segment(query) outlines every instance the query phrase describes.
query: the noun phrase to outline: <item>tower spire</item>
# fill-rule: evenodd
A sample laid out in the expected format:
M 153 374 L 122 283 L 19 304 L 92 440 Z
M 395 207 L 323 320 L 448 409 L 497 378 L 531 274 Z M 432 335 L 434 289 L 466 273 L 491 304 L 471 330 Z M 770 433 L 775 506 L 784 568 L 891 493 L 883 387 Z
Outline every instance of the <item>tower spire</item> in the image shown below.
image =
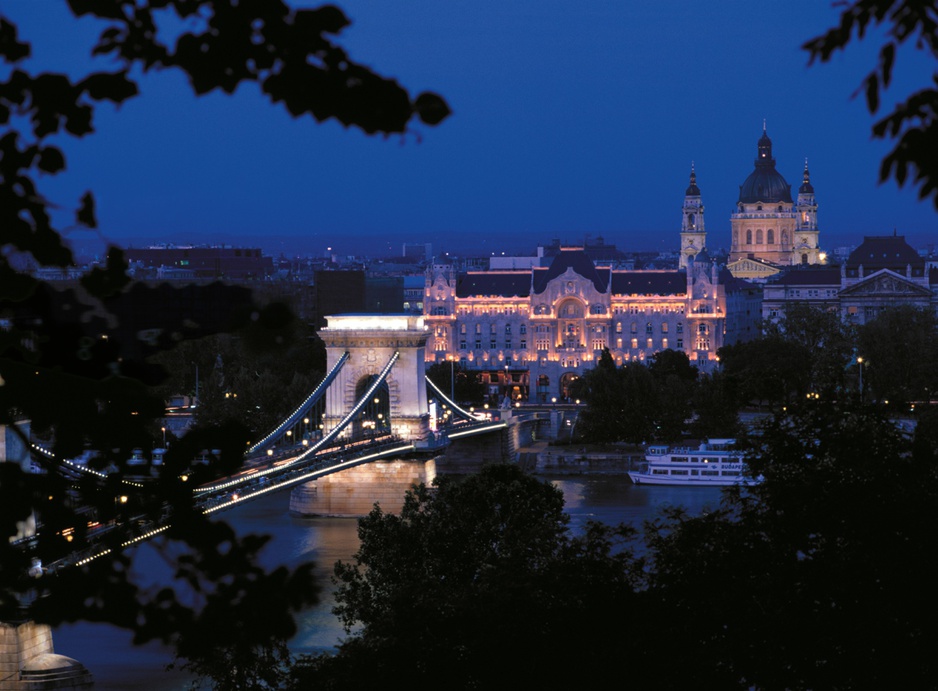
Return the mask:
M 686 190 L 683 206 L 683 217 L 681 229 L 681 243 L 680 268 L 686 268 L 689 260 L 705 248 L 706 240 L 706 234 L 704 224 L 704 207 L 701 200 L 701 193 L 697 183 L 694 160 L 692 161 L 689 178 L 689 185 Z

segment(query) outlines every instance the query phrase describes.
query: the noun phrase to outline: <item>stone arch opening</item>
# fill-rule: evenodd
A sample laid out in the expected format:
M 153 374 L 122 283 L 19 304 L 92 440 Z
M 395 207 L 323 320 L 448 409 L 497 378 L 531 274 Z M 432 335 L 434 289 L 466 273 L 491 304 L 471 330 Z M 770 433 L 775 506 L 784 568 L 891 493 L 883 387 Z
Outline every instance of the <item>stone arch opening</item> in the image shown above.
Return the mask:
M 352 422 L 352 437 L 356 439 L 387 434 L 391 433 L 391 421 L 390 394 L 387 380 L 384 380 L 375 391 Z M 357 382 L 355 389 L 355 400 L 359 400 L 371 386 L 378 375 L 371 374 L 363 377 Z
M 566 372 L 560 377 L 559 384 L 559 388 L 560 400 L 565 401 L 572 400 L 572 389 L 573 385 L 579 378 L 578 374 L 574 372 Z

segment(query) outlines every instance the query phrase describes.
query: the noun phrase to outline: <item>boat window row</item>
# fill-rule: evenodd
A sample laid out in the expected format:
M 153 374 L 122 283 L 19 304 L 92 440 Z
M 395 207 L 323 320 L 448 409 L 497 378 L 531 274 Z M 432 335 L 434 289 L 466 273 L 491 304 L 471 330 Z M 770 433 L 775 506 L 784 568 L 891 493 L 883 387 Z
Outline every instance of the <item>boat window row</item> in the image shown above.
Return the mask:
M 714 470 L 680 469 L 663 469 L 655 468 L 651 470 L 653 475 L 690 476 L 709 476 L 738 477 L 741 472 L 734 470 L 726 470 L 720 471 Z
M 694 457 L 678 456 L 674 456 L 670 459 L 672 463 L 678 463 L 697 462 L 708 463 L 712 460 L 708 458 Z

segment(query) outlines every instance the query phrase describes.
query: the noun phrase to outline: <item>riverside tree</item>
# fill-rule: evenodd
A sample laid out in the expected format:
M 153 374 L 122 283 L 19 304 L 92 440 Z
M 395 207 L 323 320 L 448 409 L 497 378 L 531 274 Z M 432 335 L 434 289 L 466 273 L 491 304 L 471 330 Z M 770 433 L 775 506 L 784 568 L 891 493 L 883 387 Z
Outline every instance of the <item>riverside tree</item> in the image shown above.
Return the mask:
M 898 306 L 880 312 L 874 319 L 858 328 L 858 353 L 864 360 L 865 388 L 869 389 L 876 400 L 900 407 L 906 407 L 909 402 L 928 401 L 938 388 L 938 322 L 933 311 L 909 306 Z
M 335 40 L 349 21 L 339 8 L 293 9 L 280 0 L 67 0 L 75 17 L 93 16 L 105 22 L 91 55 L 108 57 L 114 69 L 93 71 L 77 79 L 60 73 L 31 73 L 27 64 L 32 48 L 11 17 L 0 11 L 0 241 L 0 422 L 26 439 L 17 423 L 27 420 L 49 438 L 55 455 L 72 458 L 88 446 L 101 451 L 100 464 L 121 468 L 133 448 L 159 446 L 156 419 L 163 415 L 163 402 L 151 387 L 166 379 L 165 369 L 148 358 L 188 339 L 245 327 L 243 338 L 270 345 L 289 325 L 292 317 L 279 307 L 259 308 L 245 289 L 218 285 L 189 288 L 188 300 L 211 306 L 201 319 L 149 309 L 166 289 L 131 284 L 120 249 L 110 248 L 106 265 L 94 269 L 68 290 L 53 288 L 22 269 L 30 261 L 45 267 L 70 267 L 74 258 L 49 210 L 72 207 L 77 228 L 96 228 L 94 195 L 89 191 L 78 200 L 46 200 L 38 177 L 64 172 L 66 157 L 54 141 L 93 134 L 95 109 L 102 102 L 120 104 L 138 95 L 137 81 L 151 70 L 181 70 L 196 96 L 219 90 L 230 94 L 242 83 L 257 83 L 260 93 L 294 117 L 331 118 L 370 134 L 404 133 L 418 120 L 433 126 L 449 114 L 445 102 L 434 93 L 410 94 L 399 83 L 355 62 Z M 126 502 L 117 501 L 119 472 L 102 483 L 82 482 L 77 504 L 93 507 L 102 522 L 161 512 L 168 502 L 174 509 L 174 526 L 157 541 L 182 585 L 153 592 L 135 584 L 126 552 L 34 580 L 26 574 L 36 558 L 47 564 L 84 544 L 87 521 L 72 510 L 76 486 L 56 476 L 25 473 L 18 463 L 0 463 L 3 538 L 0 542 L 0 619 L 30 618 L 48 622 L 87 620 L 107 622 L 133 630 L 137 641 L 156 639 L 171 642 L 189 659 L 211 658 L 214 647 L 237 643 L 243 655 L 271 653 L 271 642 L 285 640 L 295 629 L 292 613 L 317 599 L 310 567 L 264 571 L 255 560 L 264 540 L 237 537 L 226 524 L 211 522 L 191 508 L 191 493 L 178 477 L 198 448 L 220 448 L 218 474 L 237 467 L 248 435 L 241 426 L 197 430 L 167 454 L 162 477 Z M 10 544 L 7 539 L 33 514 L 43 525 L 30 552 Z
M 578 537 L 570 533 L 560 490 L 510 465 L 492 465 L 465 479 L 444 478 L 433 488 L 421 485 L 408 493 L 400 515 L 385 513 L 378 507 L 359 522 L 360 547 L 352 562 L 336 564 L 336 612 L 350 634 L 336 654 L 303 659 L 292 669 L 289 689 L 366 688 L 402 678 L 415 688 L 436 687 L 455 689 L 524 687 L 559 688 L 608 678 L 609 667 L 638 626 L 613 614 L 630 611 L 640 567 L 628 547 L 631 530 L 592 524 Z
M 728 489 L 721 509 L 693 518 L 674 510 L 651 526 L 648 536 L 648 594 L 657 613 L 648 639 L 695 641 L 684 649 L 680 664 L 663 664 L 662 688 L 763 688 L 812 689 L 901 687 L 926 688 L 932 685 L 936 667 L 927 650 L 938 632 L 933 618 L 935 565 L 924 559 L 938 527 L 938 476 L 934 464 L 934 435 L 919 442 L 917 454 L 892 423 L 871 409 L 819 402 L 807 402 L 778 415 L 748 442 L 747 459 L 754 474 L 765 478 L 757 487 Z M 660 646 L 647 652 L 650 656 L 666 654 Z

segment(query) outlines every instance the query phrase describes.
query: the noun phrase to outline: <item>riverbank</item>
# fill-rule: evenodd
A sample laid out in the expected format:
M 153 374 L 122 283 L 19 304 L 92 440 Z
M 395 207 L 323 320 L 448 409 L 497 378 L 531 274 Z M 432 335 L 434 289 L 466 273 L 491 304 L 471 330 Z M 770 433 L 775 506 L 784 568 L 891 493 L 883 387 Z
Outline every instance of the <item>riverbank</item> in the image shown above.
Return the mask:
M 518 450 L 518 461 L 524 469 L 536 475 L 563 476 L 592 475 L 625 475 L 628 470 L 644 458 L 644 453 L 640 446 L 634 445 L 552 445 L 544 440 Z

